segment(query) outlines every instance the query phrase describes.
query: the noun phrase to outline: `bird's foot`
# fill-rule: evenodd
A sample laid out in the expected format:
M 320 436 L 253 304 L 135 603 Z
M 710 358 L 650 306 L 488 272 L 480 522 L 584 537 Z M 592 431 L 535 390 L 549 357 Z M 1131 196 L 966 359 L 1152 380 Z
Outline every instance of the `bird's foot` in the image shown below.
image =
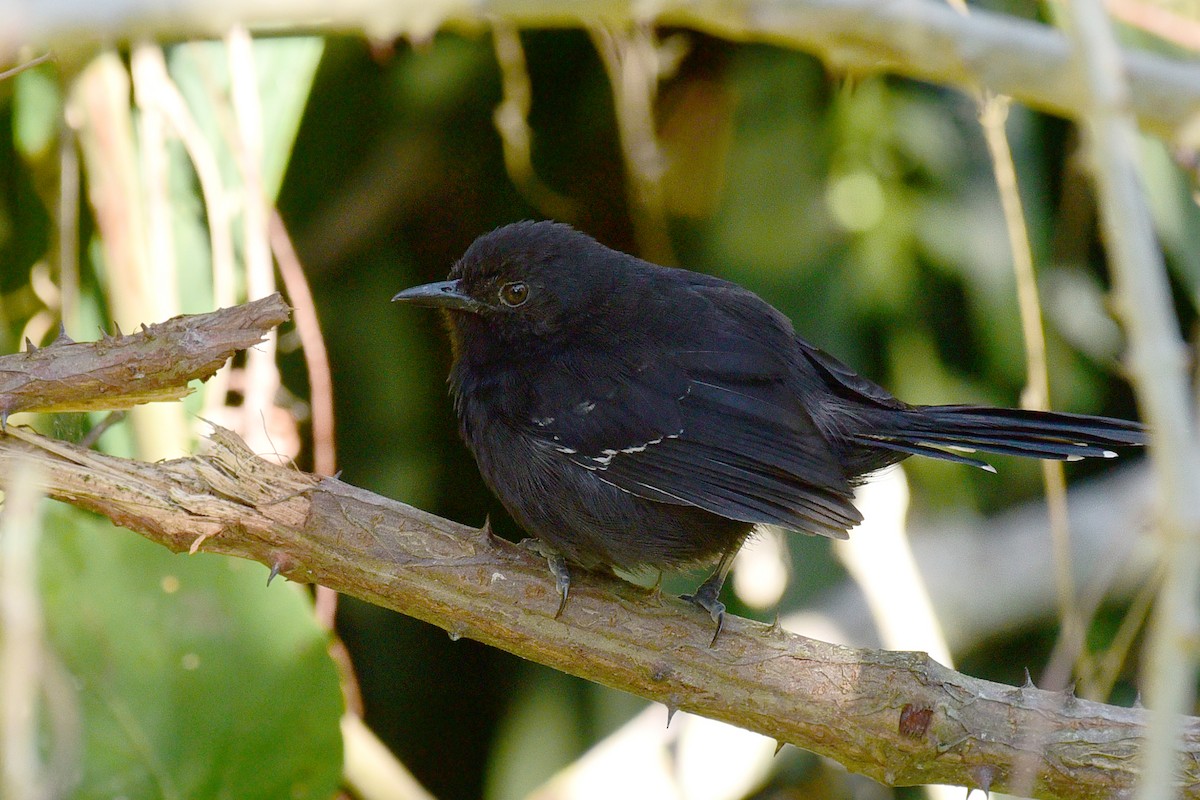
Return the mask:
M 716 629 L 710 642 L 709 648 L 714 647 L 723 626 L 725 611 L 725 605 L 718 600 L 724 576 L 717 573 L 715 573 L 699 587 L 694 594 L 683 595 L 682 599 L 690 602 L 709 613 L 716 624 Z
M 548 566 L 555 579 L 555 585 L 561 599 L 555 614 L 555 619 L 560 618 L 566 606 L 571 580 L 570 572 L 564 557 L 558 553 L 547 557 Z
M 551 546 L 540 540 L 531 538 L 526 538 L 520 542 L 520 546 L 546 558 L 549 569 L 555 580 L 555 586 L 560 598 L 559 604 L 554 616 L 556 620 L 560 618 L 566 606 L 571 582 L 571 576 L 565 557 Z

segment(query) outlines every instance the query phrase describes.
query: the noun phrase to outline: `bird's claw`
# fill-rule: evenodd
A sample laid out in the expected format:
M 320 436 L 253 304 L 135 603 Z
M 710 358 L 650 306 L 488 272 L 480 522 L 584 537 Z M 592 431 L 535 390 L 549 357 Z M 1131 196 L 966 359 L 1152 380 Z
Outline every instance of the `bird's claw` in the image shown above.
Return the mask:
M 560 601 L 554 616 L 555 620 L 560 618 L 566 606 L 571 582 L 570 572 L 563 556 L 556 554 L 547 556 L 549 568 L 555 579 L 555 585 L 560 597 Z
M 657 579 L 654 584 L 646 589 L 647 597 L 658 606 L 662 607 L 663 590 L 662 592 L 663 573 L 660 569 Z
M 719 601 L 718 596 L 720 585 L 709 580 L 700 586 L 694 594 L 685 595 L 681 598 L 708 612 L 717 625 L 709 645 L 710 648 L 714 646 L 722 629 L 726 608 L 724 604 Z
M 566 607 L 571 581 L 571 575 L 565 557 L 550 545 L 538 539 L 532 538 L 527 538 L 519 541 L 519 546 L 531 552 L 546 558 L 549 569 L 555 580 L 555 587 L 560 599 L 554 618 L 559 619 Z

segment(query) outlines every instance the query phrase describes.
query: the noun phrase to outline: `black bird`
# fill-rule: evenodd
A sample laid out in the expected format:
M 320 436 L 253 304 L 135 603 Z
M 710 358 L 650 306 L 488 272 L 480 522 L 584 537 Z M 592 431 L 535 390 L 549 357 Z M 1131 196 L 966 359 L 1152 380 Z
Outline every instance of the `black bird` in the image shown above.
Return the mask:
M 1110 448 L 1145 444 L 1146 432 L 1138 423 L 1093 416 L 959 405 L 910 406 L 796 335 L 789 319 L 753 293 L 725 280 L 681 269 L 664 268 L 608 248 L 565 224 L 520 221 L 479 237 L 454 266 L 447 281 L 402 290 L 393 300 L 444 309 L 455 355 L 449 381 L 465 441 L 490 487 L 517 521 L 544 544 L 564 609 L 570 582 L 568 562 L 587 568 L 676 568 L 717 562 L 717 569 L 689 599 L 712 614 L 719 634 L 725 608 L 717 598 L 733 556 L 756 524 L 771 524 L 810 534 L 841 538 L 862 519 L 852 502 L 853 488 L 872 473 L 914 454 L 992 469 L 967 453 L 978 451 L 1059 460 L 1114 456 Z

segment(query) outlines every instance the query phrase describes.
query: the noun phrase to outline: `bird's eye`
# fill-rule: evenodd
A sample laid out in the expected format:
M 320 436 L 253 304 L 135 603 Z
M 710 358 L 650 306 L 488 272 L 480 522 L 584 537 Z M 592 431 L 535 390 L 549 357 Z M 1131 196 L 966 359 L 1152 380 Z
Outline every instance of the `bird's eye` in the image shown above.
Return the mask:
M 526 302 L 529 296 L 529 289 L 526 283 L 517 281 L 504 284 L 499 291 L 499 299 L 506 305 L 510 307 L 516 307 L 520 306 Z

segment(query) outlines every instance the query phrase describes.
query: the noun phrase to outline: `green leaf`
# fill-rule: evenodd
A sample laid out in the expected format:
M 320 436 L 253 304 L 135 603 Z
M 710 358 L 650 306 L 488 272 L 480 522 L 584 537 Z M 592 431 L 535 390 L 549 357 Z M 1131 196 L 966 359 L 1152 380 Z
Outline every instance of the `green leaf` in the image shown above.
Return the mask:
M 219 174 L 221 186 L 217 191 L 233 209 L 207 209 L 189 155 L 178 144 L 171 148 L 171 211 L 177 263 L 177 278 L 186 311 L 200 311 L 213 306 L 214 262 L 208 225 L 218 216 L 240 207 L 244 181 L 238 153 L 242 151 L 233 101 L 228 48 L 223 42 L 185 42 L 167 50 L 168 69 L 184 97 Z M 287 37 L 253 41 L 254 66 L 261 127 L 261 178 L 266 201 L 272 204 L 278 194 L 325 42 L 321 37 Z M 244 221 L 236 212 L 230 221 L 235 263 L 239 263 L 243 241 Z M 197 412 L 203 400 L 199 392 L 186 402 L 189 411 Z M 236 266 L 233 281 L 245 281 L 243 270 Z
M 335 668 L 327 653 L 327 637 L 313 621 L 310 602 L 302 590 L 281 580 L 266 587 L 266 568 L 247 561 L 207 555 L 178 555 L 95 517 L 57 505 L 48 516 L 41 563 L 47 633 L 53 653 L 73 678 L 75 707 L 82 722 L 83 759 L 75 798 L 240 798 L 327 798 L 337 790 L 341 769 L 340 719 L 342 702 Z
M 27 161 L 36 162 L 49 155 L 56 139 L 62 103 L 62 96 L 51 65 L 44 65 L 19 73 L 14 79 L 14 103 L 13 136 L 16 149 Z
M 256 40 L 253 45 L 262 130 L 262 179 L 265 196 L 272 202 L 278 193 L 324 46 L 324 40 L 319 37 L 282 37 Z M 221 165 L 226 188 L 241 186 L 241 182 L 229 141 L 233 126 L 228 50 L 223 42 L 190 42 L 171 48 L 168 59 L 171 72 Z

